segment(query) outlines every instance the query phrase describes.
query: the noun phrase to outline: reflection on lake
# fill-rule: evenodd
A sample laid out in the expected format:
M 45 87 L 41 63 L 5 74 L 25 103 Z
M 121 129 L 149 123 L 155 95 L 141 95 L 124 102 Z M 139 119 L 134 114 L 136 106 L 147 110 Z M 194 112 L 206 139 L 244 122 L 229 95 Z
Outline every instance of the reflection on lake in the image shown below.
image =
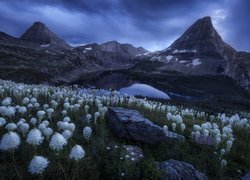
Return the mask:
M 129 94 L 127 95 L 141 96 L 154 98 L 165 99 L 170 99 L 170 97 L 165 93 L 164 92 L 157 89 L 149 85 L 145 84 L 142 84 L 136 83 L 128 87 L 121 88 L 119 91 L 119 92 Z
M 170 97 L 166 93 L 147 84 L 143 84 L 130 78 L 124 73 L 109 73 L 98 76 L 93 82 L 89 83 L 86 84 L 82 83 L 83 87 L 88 87 L 100 89 L 108 89 L 116 90 L 122 93 L 135 96 L 140 96 L 153 98 L 164 99 L 170 99 Z

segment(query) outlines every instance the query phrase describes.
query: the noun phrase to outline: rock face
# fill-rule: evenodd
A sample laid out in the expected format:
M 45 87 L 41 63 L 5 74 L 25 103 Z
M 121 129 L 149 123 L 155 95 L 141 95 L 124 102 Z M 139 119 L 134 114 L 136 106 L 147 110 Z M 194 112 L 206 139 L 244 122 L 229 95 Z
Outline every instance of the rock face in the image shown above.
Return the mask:
M 166 135 L 161 127 L 155 124 L 149 120 L 143 117 L 138 111 L 134 110 L 117 107 L 118 108 L 112 107 L 114 108 L 109 108 L 108 114 L 109 122 L 110 126 L 119 137 L 151 144 L 172 140 L 182 141 L 185 139 L 184 136 L 176 134 L 177 133 L 169 133 L 167 137 Z
M 164 162 L 158 163 L 157 165 L 159 169 L 164 171 L 162 179 L 165 180 L 183 180 L 181 179 L 190 180 L 207 180 L 207 177 L 202 173 L 197 170 L 191 165 L 187 163 L 180 161 L 172 160 L 171 158 L 171 160 Z
M 241 180 L 249 180 L 250 178 L 250 172 L 241 177 Z
M 183 72 L 189 74 L 202 75 L 206 75 L 213 74 L 211 75 L 223 74 L 225 71 L 225 67 L 229 60 L 234 59 L 237 52 L 222 40 L 222 39 L 213 26 L 212 22 L 210 17 L 205 17 L 198 20 L 185 31 L 183 35 L 179 38 L 168 48 L 160 52 L 153 57 L 152 56 L 152 60 L 159 60 L 164 62 L 168 65 L 165 68 L 172 70 Z
M 71 83 L 78 80 L 80 78 L 93 76 L 106 70 L 113 70 L 126 69 L 134 65 L 137 62 L 133 59 L 137 54 L 147 52 L 145 49 L 133 47 L 132 45 L 126 44 L 121 44 L 115 41 L 113 41 L 101 44 L 88 44 L 84 46 L 75 47 L 75 48 L 69 46 L 65 41 L 61 39 L 54 33 L 47 28 L 46 25 L 40 22 L 35 22 L 20 38 L 16 38 L 0 31 L 0 78 L 13 80 L 21 82 L 32 83 Z
M 238 84 L 250 92 L 250 53 L 242 52 L 238 52 L 236 55 L 235 60 L 228 63 L 226 70 L 226 74 L 230 77 L 234 79 Z
M 64 49 L 70 49 L 70 47 L 65 41 L 61 39 L 55 34 L 48 29 L 44 23 L 40 22 L 35 22 L 20 38 L 21 40 L 29 42 L 38 44 L 42 47 L 46 47 Z
M 250 72 L 250 67 L 249 63 L 250 59 L 248 55 L 238 52 L 227 44 L 223 40 L 214 27 L 213 28 L 212 22 L 210 17 L 205 17 L 198 20 L 185 31 L 181 37 L 176 40 L 171 46 L 163 50 L 150 55 L 151 60 L 155 60 L 164 62 L 166 66 L 162 66 L 161 69 L 180 72 L 185 74 L 196 75 L 224 75 L 228 76 L 232 78 L 240 85 L 250 92 L 249 82 L 250 78 L 249 74 Z

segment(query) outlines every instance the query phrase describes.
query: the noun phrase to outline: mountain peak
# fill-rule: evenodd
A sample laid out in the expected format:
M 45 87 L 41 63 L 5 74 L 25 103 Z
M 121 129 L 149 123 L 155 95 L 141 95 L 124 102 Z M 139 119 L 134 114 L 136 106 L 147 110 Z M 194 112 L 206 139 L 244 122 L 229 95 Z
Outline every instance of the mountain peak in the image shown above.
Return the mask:
M 205 52 L 218 52 L 223 56 L 228 53 L 232 53 L 236 51 L 223 41 L 221 37 L 218 33 L 214 27 L 212 23 L 211 17 L 207 16 L 200 19 L 199 19 L 194 23 L 182 34 L 180 38 L 179 38 L 171 45 L 171 49 L 184 50 L 182 49 L 189 50 L 195 50 L 200 53 Z M 227 52 L 230 51 L 232 52 Z
M 57 48 L 61 48 L 66 49 L 70 47 L 65 41 L 61 39 L 55 34 L 47 28 L 47 27 L 44 23 L 40 22 L 34 22 L 32 26 L 26 30 L 26 32 L 19 38 L 22 40 L 30 42 L 39 44 L 42 48 L 44 46 L 48 47 Z
M 42 22 L 37 21 L 36 23 L 35 21 L 31 27 L 34 29 L 38 29 L 43 30 L 47 29 L 48 31 L 48 29 L 44 23 Z

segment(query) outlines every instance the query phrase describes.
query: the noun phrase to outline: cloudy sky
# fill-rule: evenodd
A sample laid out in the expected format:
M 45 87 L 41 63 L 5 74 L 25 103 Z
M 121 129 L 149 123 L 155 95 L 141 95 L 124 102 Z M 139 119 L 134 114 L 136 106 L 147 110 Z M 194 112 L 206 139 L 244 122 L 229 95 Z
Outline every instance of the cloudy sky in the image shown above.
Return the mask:
M 204 16 L 211 16 L 214 25 L 225 41 L 238 50 L 250 51 L 250 25 L 249 14 L 250 0 L 0 0 L 0 31 L 3 31 L 13 36 L 18 37 L 35 21 L 39 21 L 43 22 L 55 33 L 72 45 L 77 45 L 91 43 L 95 42 L 100 43 L 110 40 L 116 40 L 122 43 L 130 43 L 136 46 L 142 46 L 150 50 L 160 50 L 167 47 L 177 38 L 196 20 Z

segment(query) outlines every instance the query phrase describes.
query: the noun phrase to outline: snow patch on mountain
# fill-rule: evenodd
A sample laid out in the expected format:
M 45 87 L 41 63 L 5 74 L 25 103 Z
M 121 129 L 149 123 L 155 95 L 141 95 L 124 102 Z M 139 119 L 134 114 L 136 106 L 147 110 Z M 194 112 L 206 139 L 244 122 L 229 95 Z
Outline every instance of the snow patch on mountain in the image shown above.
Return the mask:
M 197 58 L 192 60 L 192 64 L 194 67 L 202 64 L 203 63 L 199 61 L 201 60 Z

